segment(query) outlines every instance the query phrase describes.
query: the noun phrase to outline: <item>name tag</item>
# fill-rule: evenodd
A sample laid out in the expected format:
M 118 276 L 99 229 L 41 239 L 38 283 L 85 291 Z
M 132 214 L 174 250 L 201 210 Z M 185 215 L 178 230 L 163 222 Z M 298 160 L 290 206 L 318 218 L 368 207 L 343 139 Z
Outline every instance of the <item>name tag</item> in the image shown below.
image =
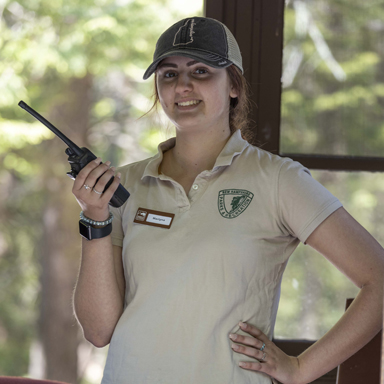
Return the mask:
M 171 213 L 156 211 L 144 208 L 138 208 L 134 221 L 135 223 L 164 228 L 169 229 L 171 226 L 175 215 Z

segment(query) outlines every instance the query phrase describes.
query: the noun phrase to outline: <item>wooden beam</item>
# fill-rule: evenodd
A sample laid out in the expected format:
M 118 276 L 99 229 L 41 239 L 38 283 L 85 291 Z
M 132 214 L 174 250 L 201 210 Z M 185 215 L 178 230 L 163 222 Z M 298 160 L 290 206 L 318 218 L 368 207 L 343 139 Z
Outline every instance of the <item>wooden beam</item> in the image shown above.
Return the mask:
M 244 74 L 251 87 L 253 106 L 253 110 L 250 117 L 254 122 L 255 138 L 254 144 L 274 153 L 278 153 L 279 145 L 281 85 L 282 63 L 283 31 L 284 0 L 205 0 L 205 15 L 221 21 L 230 29 L 239 44 L 243 59 Z
M 365 157 L 343 156 L 315 155 L 295 154 L 280 154 L 281 156 L 290 158 L 301 163 L 301 164 L 310 169 L 344 171 L 359 171 L 382 172 L 384 171 L 384 158 L 374 157 Z

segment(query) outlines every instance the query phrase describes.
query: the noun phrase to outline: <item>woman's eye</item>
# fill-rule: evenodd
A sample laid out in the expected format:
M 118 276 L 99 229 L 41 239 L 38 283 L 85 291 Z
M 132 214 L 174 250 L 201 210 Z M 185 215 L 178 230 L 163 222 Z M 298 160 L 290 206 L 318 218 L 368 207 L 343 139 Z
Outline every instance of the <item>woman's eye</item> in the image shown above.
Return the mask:
M 204 74 L 209 72 L 207 70 L 203 68 L 200 68 L 196 70 L 195 73 L 200 74 Z
M 168 79 L 173 78 L 177 76 L 177 73 L 173 71 L 166 71 L 168 72 L 164 72 L 163 77 Z M 194 70 L 193 74 L 202 75 L 207 74 L 208 72 L 208 70 L 204 68 L 199 68 L 195 70 Z
M 177 75 L 173 72 L 166 72 L 164 75 L 164 77 L 169 78 L 171 78 Z

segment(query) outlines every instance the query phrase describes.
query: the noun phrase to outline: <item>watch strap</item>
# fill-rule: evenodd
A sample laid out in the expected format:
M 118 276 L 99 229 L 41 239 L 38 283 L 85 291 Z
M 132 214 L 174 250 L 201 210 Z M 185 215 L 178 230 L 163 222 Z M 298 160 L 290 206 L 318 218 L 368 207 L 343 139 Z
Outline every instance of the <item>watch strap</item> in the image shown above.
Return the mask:
M 79 229 L 81 236 L 82 236 L 88 240 L 99 239 L 108 236 L 112 231 L 112 222 L 107 225 L 101 228 L 95 228 L 90 224 L 80 219 L 79 224 Z

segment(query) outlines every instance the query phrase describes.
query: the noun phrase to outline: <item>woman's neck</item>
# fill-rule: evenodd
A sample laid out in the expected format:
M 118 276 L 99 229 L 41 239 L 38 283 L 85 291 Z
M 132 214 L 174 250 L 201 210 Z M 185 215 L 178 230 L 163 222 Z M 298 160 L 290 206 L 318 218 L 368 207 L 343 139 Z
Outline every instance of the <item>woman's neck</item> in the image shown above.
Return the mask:
M 161 165 L 161 169 L 163 173 L 175 179 L 180 178 L 194 178 L 203 171 L 212 169 L 218 156 L 224 147 L 231 135 L 229 128 L 218 133 L 214 131 L 197 134 L 196 132 L 192 133 L 178 132 L 175 145 L 171 150 L 165 152 L 163 161 Z

